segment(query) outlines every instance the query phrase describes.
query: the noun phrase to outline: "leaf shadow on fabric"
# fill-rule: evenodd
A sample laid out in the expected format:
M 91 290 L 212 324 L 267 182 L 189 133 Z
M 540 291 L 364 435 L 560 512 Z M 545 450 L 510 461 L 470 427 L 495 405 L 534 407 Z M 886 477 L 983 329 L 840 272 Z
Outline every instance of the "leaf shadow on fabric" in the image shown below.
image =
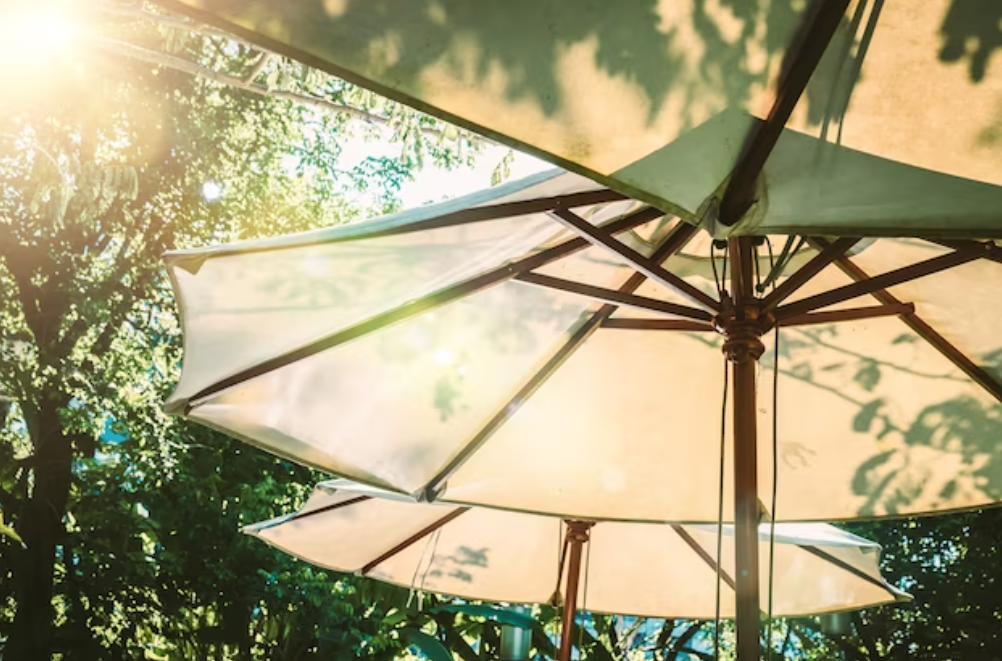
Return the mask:
M 916 413 L 904 419 L 894 397 L 907 395 L 887 392 L 882 383 L 888 371 L 904 374 L 920 391 L 923 383 L 942 382 L 969 383 L 959 372 L 930 373 L 874 352 L 870 356 L 847 348 L 840 343 L 838 326 L 824 326 L 810 329 L 785 330 L 780 354 L 785 363 L 779 373 L 823 390 L 858 409 L 846 434 L 868 434 L 874 441 L 874 454 L 858 466 L 851 483 L 851 492 L 864 499 L 856 514 L 861 517 L 905 513 L 921 499 L 924 509 L 936 509 L 948 501 L 963 502 L 965 493 L 973 502 L 1002 499 L 1002 458 L 997 451 L 1002 434 L 1002 405 L 968 395 L 958 395 L 922 406 Z M 1002 350 L 983 357 L 981 361 L 988 371 L 998 374 L 1002 365 Z M 790 439 L 781 439 L 780 446 L 784 461 L 798 460 L 806 467 L 808 460 L 783 452 Z M 919 338 L 898 335 L 893 344 L 912 347 Z M 837 357 L 831 364 L 816 365 L 818 352 L 824 350 L 827 360 Z M 945 483 L 942 473 L 947 462 L 955 471 Z M 773 360 L 770 353 L 763 357 L 763 366 L 772 368 Z M 841 383 L 830 375 L 841 374 Z
M 511 102 L 528 103 L 549 118 L 562 108 L 579 101 L 563 84 L 569 67 L 589 67 L 595 76 L 626 83 L 646 108 L 650 124 L 670 97 L 678 106 L 683 130 L 706 120 L 707 94 L 716 108 L 745 108 L 755 94 L 769 84 L 772 62 L 783 56 L 805 15 L 804 4 L 771 1 L 764 10 L 756 4 L 734 0 L 698 0 L 691 5 L 666 7 L 653 0 L 639 0 L 621 3 L 582 2 L 569 12 L 563 2 L 522 0 L 500 4 L 472 4 L 451 0 L 430 0 L 402 3 L 391 0 L 300 1 L 287 3 L 259 2 L 241 10 L 244 22 L 264 31 L 270 22 L 282 25 L 283 41 L 396 89 L 412 88 L 425 101 L 427 81 L 443 71 L 460 80 L 492 82 Z M 827 94 L 818 95 L 831 87 L 829 67 L 821 69 L 811 102 L 827 108 Z M 225 13 L 225 2 L 207 2 Z M 824 111 L 814 111 L 812 118 L 822 117 Z

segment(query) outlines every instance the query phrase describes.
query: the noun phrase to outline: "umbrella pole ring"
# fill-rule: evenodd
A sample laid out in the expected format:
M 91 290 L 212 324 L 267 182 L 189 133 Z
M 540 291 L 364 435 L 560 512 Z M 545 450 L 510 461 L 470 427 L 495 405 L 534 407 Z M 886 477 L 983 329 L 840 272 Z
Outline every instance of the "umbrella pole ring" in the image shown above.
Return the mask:
M 562 626 L 558 661 L 570 661 L 573 644 L 573 624 L 578 602 L 578 589 L 580 584 L 582 552 L 584 544 L 589 541 L 590 529 L 595 523 L 591 521 L 566 520 L 567 529 L 566 536 L 569 548 L 566 590 L 562 606 Z

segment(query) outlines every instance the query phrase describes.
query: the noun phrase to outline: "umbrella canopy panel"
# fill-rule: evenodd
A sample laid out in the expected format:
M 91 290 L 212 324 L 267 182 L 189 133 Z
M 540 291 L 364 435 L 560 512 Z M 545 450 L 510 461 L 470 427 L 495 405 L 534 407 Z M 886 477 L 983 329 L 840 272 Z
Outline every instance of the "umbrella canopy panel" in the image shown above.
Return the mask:
M 566 524 L 559 518 L 494 510 L 392 500 L 385 494 L 337 481 L 319 485 L 303 509 L 296 514 L 250 526 L 244 530 L 280 549 L 312 563 L 340 571 L 356 572 L 401 586 L 474 599 L 527 603 L 546 603 L 567 578 L 558 579 Z M 712 527 L 602 522 L 593 527 L 585 551 L 578 608 L 597 612 L 706 619 L 715 617 L 717 528 Z M 776 524 L 774 606 L 775 615 L 794 616 L 859 608 L 908 598 L 883 580 L 878 569 L 880 546 L 825 524 Z M 727 528 L 723 537 L 721 614 L 733 618 L 733 538 Z M 768 589 L 768 524 L 760 531 L 763 591 Z
M 998 3 L 932 0 L 917 5 L 907 0 L 829 0 L 811 3 L 765 0 L 753 3 L 677 3 L 526 0 L 483 6 L 452 0 L 297 0 L 159 0 L 160 4 L 231 31 L 260 46 L 290 56 L 544 158 L 694 222 L 705 217 L 708 199 L 718 196 L 752 136 L 784 99 L 786 84 L 814 47 L 828 43 L 816 68 L 806 68 L 806 86 L 759 177 L 756 206 L 728 231 L 928 236 L 983 237 L 1002 235 L 999 207 L 1002 166 L 998 144 L 1002 77 L 990 73 L 1001 65 L 997 25 L 1002 17 Z M 823 21 L 832 26 L 819 37 L 811 27 Z
M 167 259 L 183 315 L 186 348 L 181 382 L 168 404 L 169 409 L 305 464 L 379 487 L 424 498 L 593 519 L 701 522 L 717 520 L 724 357 L 712 321 L 718 313 L 715 272 L 726 267 L 706 235 L 573 175 L 556 171 L 448 203 L 356 225 L 261 242 L 170 254 Z M 1002 499 L 1002 462 L 996 449 L 1002 421 L 1002 337 L 993 331 L 1002 320 L 993 289 L 1002 268 L 991 244 L 885 239 L 829 243 L 812 239 L 792 255 L 779 280 L 774 311 L 782 328 L 778 362 L 771 347 L 762 358 L 758 405 L 760 494 L 772 490 L 772 416 L 778 412 L 778 521 L 832 520 L 928 512 L 987 505 Z M 726 435 L 725 519 L 731 520 L 731 435 Z M 770 271 L 770 252 L 762 245 L 757 261 L 762 278 Z M 778 411 L 769 387 L 778 365 Z

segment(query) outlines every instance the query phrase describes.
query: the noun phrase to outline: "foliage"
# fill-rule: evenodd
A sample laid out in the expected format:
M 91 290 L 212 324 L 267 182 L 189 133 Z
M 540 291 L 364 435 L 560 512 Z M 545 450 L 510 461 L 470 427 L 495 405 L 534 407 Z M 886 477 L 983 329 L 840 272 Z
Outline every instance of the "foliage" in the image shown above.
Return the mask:
M 121 16 L 133 6 L 109 6 L 79 18 L 72 50 L 24 65 L 39 67 L 16 95 L 5 95 L 0 121 L 0 284 L 6 295 L 0 301 L 0 509 L 13 528 L 0 537 L 0 635 L 7 658 L 45 659 L 54 651 L 66 659 L 133 658 L 304 658 L 331 644 L 325 631 L 356 631 L 337 644 L 353 657 L 361 647 L 389 651 L 376 616 L 371 627 L 355 585 L 266 551 L 239 534 L 239 524 L 295 506 L 314 474 L 165 417 L 158 408 L 177 376 L 181 338 L 159 256 L 168 249 L 326 226 L 397 209 L 396 193 L 425 153 L 448 167 L 464 163 L 452 143 L 427 144 L 427 133 L 446 134 L 450 128 L 404 108 L 371 100 L 364 109 L 348 106 L 362 94 L 348 85 L 285 61 L 264 55 L 225 37 L 188 24 L 164 26 L 162 15 Z M 204 73 L 213 69 L 257 68 L 259 73 L 297 71 L 316 90 L 340 94 L 343 111 L 303 102 L 302 93 L 262 93 Z M 401 156 L 341 166 L 339 146 L 382 116 L 401 135 Z M 151 63 L 128 48 L 173 59 Z M 334 609 L 325 598 L 339 595 Z

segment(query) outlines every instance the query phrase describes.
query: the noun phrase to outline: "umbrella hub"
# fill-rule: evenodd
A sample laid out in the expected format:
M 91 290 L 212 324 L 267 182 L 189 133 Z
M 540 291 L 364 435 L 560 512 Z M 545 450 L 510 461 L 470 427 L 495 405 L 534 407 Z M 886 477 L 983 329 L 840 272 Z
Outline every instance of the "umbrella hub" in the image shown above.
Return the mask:
M 762 312 L 760 301 L 756 300 L 736 306 L 728 295 L 722 297 L 720 314 L 714 318 L 714 327 L 725 339 L 722 350 L 729 360 L 736 363 L 758 360 L 766 349 L 760 338 L 774 326 L 775 320 L 772 314 Z

